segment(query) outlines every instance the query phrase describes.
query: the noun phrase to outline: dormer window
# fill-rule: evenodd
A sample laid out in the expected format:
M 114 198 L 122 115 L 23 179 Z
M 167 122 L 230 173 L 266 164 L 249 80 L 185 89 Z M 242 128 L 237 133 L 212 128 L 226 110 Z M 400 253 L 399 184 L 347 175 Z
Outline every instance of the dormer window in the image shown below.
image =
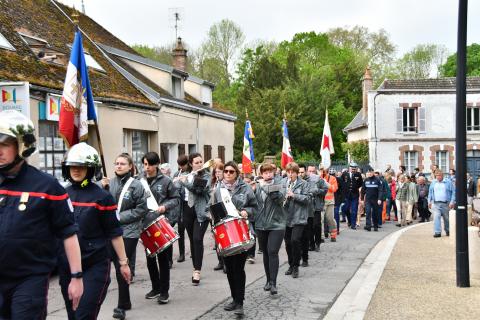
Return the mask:
M 23 41 L 27 44 L 32 52 L 37 56 L 40 61 L 47 63 L 52 63 L 60 65 L 66 65 L 68 61 L 66 55 L 62 52 L 51 47 L 49 43 L 45 40 L 27 33 L 29 31 L 22 28 L 21 32 L 19 29 L 18 33 L 21 37 Z
M 0 33 L 0 48 L 6 49 L 10 50 L 15 51 L 15 49 L 11 43 Z
M 172 76 L 172 95 L 176 98 L 182 99 L 183 97 L 182 98 L 181 78 L 174 76 Z
M 86 53 L 84 53 L 85 57 L 85 59 L 87 67 L 89 67 L 93 68 L 102 72 L 106 72 L 90 54 Z

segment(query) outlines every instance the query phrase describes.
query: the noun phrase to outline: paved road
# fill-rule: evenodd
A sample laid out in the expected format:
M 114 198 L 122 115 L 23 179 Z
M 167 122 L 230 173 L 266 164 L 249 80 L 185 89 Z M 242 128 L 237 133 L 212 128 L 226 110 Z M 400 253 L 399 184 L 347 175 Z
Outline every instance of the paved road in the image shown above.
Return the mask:
M 296 279 L 284 275 L 286 268 L 286 255 L 283 246 L 280 252 L 281 266 L 278 281 L 279 295 L 271 297 L 269 293 L 263 291 L 264 277 L 262 260 L 259 255 L 255 264 L 246 266 L 247 272 L 247 283 L 245 307 L 246 319 L 321 319 L 376 243 L 386 235 L 398 229 L 392 223 L 388 223 L 378 232 L 373 232 L 346 230 L 339 235 L 338 242 L 322 244 L 320 253 L 310 252 L 310 267 L 300 268 L 300 277 Z M 179 264 L 175 262 L 171 274 L 170 304 L 160 306 L 153 300 L 144 300 L 144 294 L 150 290 L 150 283 L 146 269 L 142 246 L 138 246 L 136 281 L 131 287 L 133 309 L 127 312 L 127 319 L 234 319 L 233 315 L 223 310 L 223 304 L 230 301 L 230 294 L 226 277 L 223 273 L 212 271 L 217 262 L 215 253 L 212 249 L 213 242 L 208 231 L 205 238 L 206 246 L 204 264 L 200 286 L 194 288 L 191 284 L 191 276 L 192 266 L 189 260 Z M 66 319 L 66 315 L 56 279 L 52 279 L 49 295 L 49 319 Z M 106 300 L 99 315 L 99 319 L 111 319 L 112 310 L 116 306 L 117 292 L 116 282 L 112 274 L 112 280 Z M 174 257 L 177 255 L 177 247 L 175 243 Z

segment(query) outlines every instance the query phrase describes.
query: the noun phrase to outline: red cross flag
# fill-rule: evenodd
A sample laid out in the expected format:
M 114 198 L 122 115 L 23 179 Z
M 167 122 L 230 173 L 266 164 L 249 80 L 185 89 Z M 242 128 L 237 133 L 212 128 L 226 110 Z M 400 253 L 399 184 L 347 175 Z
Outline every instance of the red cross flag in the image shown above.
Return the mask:
M 331 160 L 330 155 L 334 153 L 334 149 L 333 140 L 331 135 L 329 123 L 328 118 L 328 109 L 326 112 L 324 127 L 320 152 L 321 160 L 321 164 L 323 168 L 328 169 L 331 165 Z

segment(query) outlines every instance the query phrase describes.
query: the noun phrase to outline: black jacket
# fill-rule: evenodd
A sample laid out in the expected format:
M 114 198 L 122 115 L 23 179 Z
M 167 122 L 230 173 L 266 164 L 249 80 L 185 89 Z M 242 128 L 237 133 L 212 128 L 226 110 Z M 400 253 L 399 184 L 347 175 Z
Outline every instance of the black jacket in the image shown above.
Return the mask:
M 342 174 L 342 178 L 344 182 L 345 186 L 345 194 L 344 192 L 345 197 L 349 197 L 350 198 L 355 196 L 358 197 L 359 195 L 359 188 L 361 188 L 363 184 L 363 179 L 360 173 L 356 172 L 352 174 L 352 177 L 350 177 L 350 172 L 346 172 Z
M 367 201 L 373 201 L 382 200 L 384 196 L 383 193 L 383 185 L 380 179 L 374 176 L 370 177 L 367 177 L 363 183 L 361 195 L 362 200 Z
M 82 267 L 87 268 L 92 265 L 105 260 L 109 258 L 108 246 L 111 239 L 122 235 L 122 229 L 116 215 L 116 210 L 117 206 L 113 198 L 110 193 L 93 183 L 89 183 L 86 187 L 81 187 L 77 185 L 71 185 L 66 189 L 71 199 L 74 209 L 75 220 L 79 227 L 78 237 L 82 256 Z M 63 246 L 60 246 L 61 252 L 61 264 L 68 267 L 68 263 Z
M 22 278 L 33 275 L 48 275 L 53 269 L 57 260 L 57 238 L 65 239 L 77 233 L 78 228 L 74 221 L 73 209 L 67 193 L 54 177 L 42 172 L 24 162 L 17 176 L 5 179 L 0 185 L 0 279 L 9 278 L 9 279 Z M 28 199 L 22 207 L 20 201 L 22 194 L 28 194 Z

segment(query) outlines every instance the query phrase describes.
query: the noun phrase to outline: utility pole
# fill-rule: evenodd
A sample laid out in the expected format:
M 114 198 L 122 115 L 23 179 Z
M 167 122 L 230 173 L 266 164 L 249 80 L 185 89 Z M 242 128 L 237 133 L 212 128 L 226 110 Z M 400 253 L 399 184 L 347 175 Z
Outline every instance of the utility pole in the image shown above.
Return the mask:
M 456 178 L 456 271 L 456 277 L 457 287 L 470 287 L 468 244 L 468 230 L 467 221 L 466 166 L 466 58 L 467 24 L 468 0 L 459 0 L 458 26 L 457 45 L 457 63 L 456 86 L 456 135 L 455 156 Z

